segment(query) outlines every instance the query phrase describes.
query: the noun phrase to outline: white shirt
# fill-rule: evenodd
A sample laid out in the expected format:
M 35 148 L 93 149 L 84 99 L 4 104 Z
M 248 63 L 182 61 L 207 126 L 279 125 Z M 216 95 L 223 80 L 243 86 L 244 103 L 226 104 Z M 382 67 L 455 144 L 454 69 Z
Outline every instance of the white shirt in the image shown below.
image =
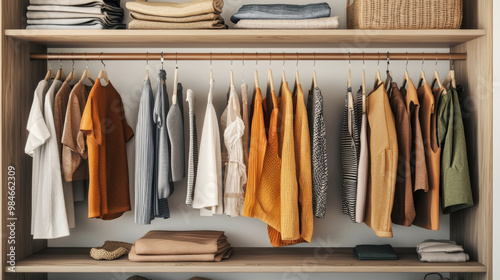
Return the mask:
M 29 132 L 25 148 L 25 153 L 33 158 L 32 167 L 32 209 L 31 232 L 33 235 L 34 225 L 34 221 L 36 210 L 36 200 L 40 173 L 39 169 L 42 167 L 40 155 L 41 151 L 40 147 L 47 141 L 50 136 L 50 134 L 46 126 L 43 115 L 43 95 L 47 92 L 49 85 L 47 81 L 41 80 L 35 90 L 34 97 L 27 124 L 27 129 Z
M 193 208 L 200 209 L 201 216 L 210 216 L 214 214 L 223 214 L 223 208 L 222 174 L 221 161 L 221 151 L 219 130 L 216 112 L 212 102 L 213 98 L 214 80 L 210 79 L 210 88 L 201 139 L 199 154 L 198 167 L 193 203 Z
M 245 194 L 244 190 L 244 186 L 247 180 L 246 169 L 244 161 L 242 138 L 245 130 L 245 126 L 240 113 L 240 105 L 238 95 L 233 84 L 230 89 L 230 93 L 228 103 L 226 121 L 227 125 L 224 131 L 224 141 L 228 154 L 228 162 L 226 168 L 224 194 L 224 206 L 225 214 L 232 216 L 240 216 L 243 212 L 244 198 Z
M 55 128 L 53 114 L 54 98 L 56 93 L 62 85 L 61 81 L 57 80 L 52 83 L 45 97 L 44 104 L 44 116 L 45 124 L 50 136 L 45 144 L 41 146 L 40 161 L 41 167 L 43 171 L 39 173 L 39 179 L 35 196 L 36 202 L 34 206 L 36 205 L 33 217 L 33 226 L 32 230 L 34 239 L 50 239 L 57 238 L 69 235 L 69 229 L 66 210 L 58 147 L 55 135 Z

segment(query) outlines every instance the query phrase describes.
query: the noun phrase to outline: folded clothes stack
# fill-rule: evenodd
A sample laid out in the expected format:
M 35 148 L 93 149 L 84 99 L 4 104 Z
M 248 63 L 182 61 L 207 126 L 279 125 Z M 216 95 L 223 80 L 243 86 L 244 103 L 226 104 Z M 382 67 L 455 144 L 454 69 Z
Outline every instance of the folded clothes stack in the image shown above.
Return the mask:
M 232 247 L 227 238 L 222 231 L 150 231 L 144 236 L 136 241 L 129 254 L 129 261 L 146 262 L 150 261 L 159 262 L 166 262 L 173 261 L 178 262 L 187 261 L 220 261 L 229 257 L 232 251 Z
M 467 262 L 469 259 L 469 255 L 465 253 L 463 248 L 461 245 L 457 245 L 456 242 L 448 240 L 426 240 L 417 246 L 417 251 L 420 261 L 425 262 Z
M 124 12 L 120 5 L 120 0 L 30 0 L 27 13 L 27 29 L 123 29 L 127 26 L 123 25 Z
M 231 21 L 235 23 L 234 28 L 255 29 L 337 29 L 339 24 L 337 16 L 331 17 L 331 9 L 327 2 L 302 5 L 274 4 L 265 4 L 261 5 L 253 4 L 244 5 L 231 17 Z
M 126 3 L 126 7 L 130 10 L 130 15 L 132 19 L 128 26 L 129 29 L 218 29 L 227 28 L 221 15 L 223 4 L 223 0 L 196 0 L 182 3 L 160 2 L 150 2 L 143 0 L 138 0 Z

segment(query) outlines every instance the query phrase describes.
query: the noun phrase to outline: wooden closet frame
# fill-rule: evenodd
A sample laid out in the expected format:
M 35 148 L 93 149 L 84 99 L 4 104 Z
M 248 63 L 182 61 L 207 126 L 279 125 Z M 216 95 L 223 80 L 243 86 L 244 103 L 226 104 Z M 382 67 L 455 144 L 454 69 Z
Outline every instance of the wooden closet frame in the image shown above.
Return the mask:
M 227 42 L 237 44 L 255 42 L 261 42 L 261 46 L 269 42 L 277 42 L 287 46 L 341 46 L 344 41 L 354 42 L 354 37 L 364 33 L 370 41 L 367 46 L 404 46 L 409 48 L 422 46 L 421 42 L 436 46 L 432 41 L 449 43 L 451 53 L 467 52 L 467 61 L 456 61 L 455 66 L 458 81 L 464 84 L 466 90 L 463 103 L 470 169 L 475 205 L 474 207 L 451 215 L 450 238 L 463 245 L 472 258 L 485 266 L 476 268 L 482 272 L 452 273 L 452 279 L 492 280 L 492 99 L 493 89 L 492 64 L 493 0 L 464 0 L 464 15 L 463 28 L 472 30 L 426 31 L 383 31 L 367 32 L 356 30 L 312 31 L 239 31 L 229 30 L 213 31 L 184 31 L 192 38 L 175 40 L 176 45 L 210 42 L 214 44 L 222 38 Z M 46 240 L 33 240 L 30 235 L 31 179 L 32 160 L 23 152 L 27 136 L 26 125 L 35 87 L 47 70 L 46 61 L 29 60 L 30 53 L 45 53 L 48 45 L 71 46 L 72 33 L 57 37 L 57 33 L 21 30 L 25 24 L 25 15 L 29 0 L 9 0 L 1 2 L 1 52 L 0 61 L 2 72 L 0 81 L 1 95 L 1 131 L 0 144 L 2 156 L 0 174 L 2 185 L 0 209 L 2 220 L 1 260 L 3 264 L 0 279 L 47 279 L 47 273 L 5 273 L 7 249 L 7 178 L 8 166 L 16 167 L 16 214 L 17 220 L 16 235 L 17 261 L 47 247 Z M 133 38 L 145 39 L 141 46 L 146 47 L 165 45 L 163 40 L 167 41 L 181 33 L 165 31 L 105 31 L 116 35 L 114 41 L 103 36 L 97 36 L 91 31 L 78 33 L 83 46 L 91 46 L 93 42 L 102 47 L 113 46 L 132 47 L 138 44 Z M 341 272 L 421 272 L 426 269 L 444 272 L 462 271 L 457 267 L 435 264 L 419 268 L 413 264 L 386 268 L 383 263 L 364 266 L 345 267 Z M 193 271 L 218 272 L 239 272 L 239 268 L 229 269 L 211 269 L 210 263 L 207 268 L 195 267 Z M 50 271 L 65 272 L 63 258 L 59 266 Z M 308 249 L 292 249 L 288 252 L 308 254 Z M 484 32 L 476 39 L 471 39 L 469 33 L 480 33 Z M 163 271 L 156 267 L 150 267 L 151 271 Z M 164 35 L 163 39 L 158 39 L 154 34 Z M 279 271 L 278 263 L 276 269 L 262 272 Z

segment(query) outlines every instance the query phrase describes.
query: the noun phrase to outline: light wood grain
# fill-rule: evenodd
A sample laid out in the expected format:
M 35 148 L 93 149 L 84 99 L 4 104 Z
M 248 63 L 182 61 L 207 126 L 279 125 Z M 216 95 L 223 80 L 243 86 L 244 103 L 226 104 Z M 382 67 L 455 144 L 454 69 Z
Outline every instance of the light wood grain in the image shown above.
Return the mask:
M 32 161 L 24 152 L 27 135 L 26 124 L 33 97 L 34 90 L 39 80 L 43 78 L 46 66 L 44 61 L 30 61 L 29 56 L 30 52 L 46 52 L 46 48 L 13 38 L 2 36 L 1 41 L 1 104 L 0 108 L 1 128 L 1 154 L 2 158 L 0 170 L 2 186 L 2 193 L 0 209 L 2 220 L 2 236 L 7 237 L 6 219 L 7 183 L 7 169 L 11 164 L 16 170 L 16 207 L 15 211 L 16 223 L 16 258 L 20 259 L 46 247 L 46 240 L 32 240 L 30 233 L 31 215 L 31 179 Z M 29 0 L 21 1 L 4 1 L 0 4 L 1 14 L 2 35 L 5 29 L 22 28 L 24 23 L 24 15 Z M 16 275 L 1 273 L 0 279 L 11 280 L 46 279 L 46 274 L 24 274 Z M 2 264 L 6 264 L 5 260 L 7 252 L 6 245 L 7 238 L 3 238 L 1 254 Z
M 167 44 L 178 46 L 211 46 L 226 46 L 262 47 L 263 44 L 275 46 L 285 46 L 289 47 L 298 46 L 318 47 L 322 46 L 352 48 L 409 46 L 416 47 L 448 47 L 457 45 L 485 35 L 486 30 L 242 30 L 230 29 L 228 30 L 97 30 L 93 31 L 79 30 L 7 30 L 5 35 L 12 37 L 53 47 L 163 47 Z
M 400 260 L 394 261 L 360 261 L 355 258 L 351 248 L 235 248 L 231 257 L 221 262 L 130 262 L 126 256 L 114 261 L 96 261 L 89 257 L 90 248 L 49 248 L 18 263 L 17 272 L 153 272 L 198 272 L 202 273 L 217 272 L 279 272 L 283 273 L 304 272 L 310 273 L 329 272 L 468 272 L 481 273 L 486 271 L 486 267 L 477 262 L 457 263 L 424 263 L 419 261 L 414 248 L 395 248 Z
M 492 124 L 493 118 L 492 111 L 493 83 L 492 62 L 493 58 L 492 41 L 493 20 L 492 7 L 493 1 L 485 1 L 465 0 L 464 5 L 464 24 L 466 28 L 478 28 L 488 30 L 488 35 L 452 48 L 450 52 L 467 52 L 469 58 L 465 61 L 456 62 L 456 70 L 457 82 L 464 85 L 465 90 L 463 96 L 461 96 L 469 163 L 475 206 L 472 208 L 452 214 L 450 234 L 451 238 L 464 245 L 467 252 L 475 259 L 486 265 L 488 269 L 486 274 L 472 274 L 454 275 L 460 279 L 481 280 L 492 280 L 492 274 L 492 187 Z

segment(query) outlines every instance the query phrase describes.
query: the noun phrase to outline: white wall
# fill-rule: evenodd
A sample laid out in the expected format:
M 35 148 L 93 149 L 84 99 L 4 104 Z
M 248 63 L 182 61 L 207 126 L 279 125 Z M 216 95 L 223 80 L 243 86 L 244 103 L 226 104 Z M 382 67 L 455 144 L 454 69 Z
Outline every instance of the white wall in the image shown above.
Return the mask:
M 449 216 L 441 216 L 440 231 L 430 231 L 415 227 L 408 228 L 394 225 L 394 238 L 388 239 L 379 238 L 365 224 L 353 224 L 346 215 L 341 214 L 341 198 L 340 132 L 348 65 L 348 61 L 317 61 L 316 66 L 318 81 L 324 96 L 328 144 L 329 182 L 328 208 L 326 219 L 315 219 L 315 231 L 311 244 L 301 244 L 295 246 L 354 246 L 361 243 L 390 244 L 394 246 L 405 246 L 412 247 L 427 238 L 449 239 Z M 49 246 L 88 247 L 100 245 L 106 240 L 119 240 L 133 242 L 151 229 L 178 230 L 201 229 L 214 229 L 225 230 L 233 246 L 269 246 L 266 225 L 259 220 L 242 217 L 238 218 L 230 218 L 225 216 L 207 217 L 198 217 L 198 211 L 188 208 L 184 204 L 186 186 L 184 181 L 175 185 L 175 193 L 170 200 L 171 218 L 167 220 L 156 220 L 148 226 L 134 224 L 133 211 L 114 221 L 104 221 L 87 218 L 87 206 L 86 202 L 76 204 L 76 226 L 69 237 L 49 241 Z M 125 105 L 127 121 L 135 129 L 139 99 L 146 66 L 144 61 L 127 62 L 123 61 L 105 61 L 110 79 L 121 95 Z M 327 48 L 287 49 L 208 49 L 201 47 L 194 49 L 49 49 L 50 52 L 168 52 L 348 52 L 448 52 L 448 49 L 357 49 L 353 47 L 338 49 Z M 198 132 L 200 137 L 208 89 L 209 61 L 179 61 L 179 78 L 185 89 L 192 88 L 197 98 L 196 108 Z M 422 274 L 310 274 L 298 275 L 295 279 L 325 280 L 330 279 L 422 279 Z M 225 98 L 229 82 L 230 61 L 214 61 L 213 66 L 216 85 L 216 94 L 214 103 L 219 116 L 225 105 Z M 256 67 L 254 62 L 246 62 L 244 74 L 241 61 L 234 61 L 233 66 L 236 84 L 240 84 L 243 73 L 251 91 L 253 87 L 253 73 Z M 253 279 L 284 279 L 284 274 L 206 274 L 215 279 Z M 302 85 L 306 91 L 311 83 L 312 61 L 299 61 L 299 67 Z M 435 68 L 445 77 L 448 70 L 448 62 L 439 62 L 436 67 L 433 60 L 423 64 L 429 80 Z M 345 27 L 345 1 L 337 1 L 329 0 L 334 15 L 341 15 L 341 27 Z M 391 62 L 391 69 L 397 82 L 401 83 L 406 61 Z M 127 146 L 130 181 L 134 181 L 134 138 Z M 356 90 L 360 86 L 362 62 L 352 62 L 353 85 Z M 269 61 L 259 61 L 257 67 L 259 71 L 261 88 L 265 88 Z M 366 61 L 367 86 L 371 87 L 377 65 L 374 61 Z M 224 15 L 227 20 L 244 1 L 233 1 L 227 0 Z M 156 89 L 157 72 L 160 67 L 159 61 L 149 61 L 149 70 L 154 89 Z M 408 68 L 416 84 L 421 67 L 421 61 L 410 61 Z M 188 279 L 192 274 L 173 274 L 169 275 L 155 274 L 148 276 L 154 279 Z M 126 279 L 129 274 L 92 274 L 92 279 Z M 172 78 L 175 65 L 171 62 L 165 62 L 170 95 L 172 90 Z M 282 61 L 274 61 L 271 66 L 274 71 L 275 84 L 279 85 Z M 292 85 L 296 62 L 288 61 L 285 65 L 288 80 Z M 94 77 L 101 68 L 100 62 L 90 62 L 90 69 Z M 71 276 L 64 274 L 51 274 L 49 279 L 67 279 Z M 71 275 L 73 280 L 90 279 L 89 275 Z M 76 69 L 79 75 L 86 64 L 82 62 L 76 62 Z M 69 71 L 72 62 L 64 62 L 64 70 Z M 381 61 L 380 70 L 385 71 L 385 61 Z M 275 1 L 286 3 L 299 3 L 303 1 Z M 130 189 L 133 203 L 133 185 Z M 261 0 L 253 3 L 263 3 L 267 1 Z

